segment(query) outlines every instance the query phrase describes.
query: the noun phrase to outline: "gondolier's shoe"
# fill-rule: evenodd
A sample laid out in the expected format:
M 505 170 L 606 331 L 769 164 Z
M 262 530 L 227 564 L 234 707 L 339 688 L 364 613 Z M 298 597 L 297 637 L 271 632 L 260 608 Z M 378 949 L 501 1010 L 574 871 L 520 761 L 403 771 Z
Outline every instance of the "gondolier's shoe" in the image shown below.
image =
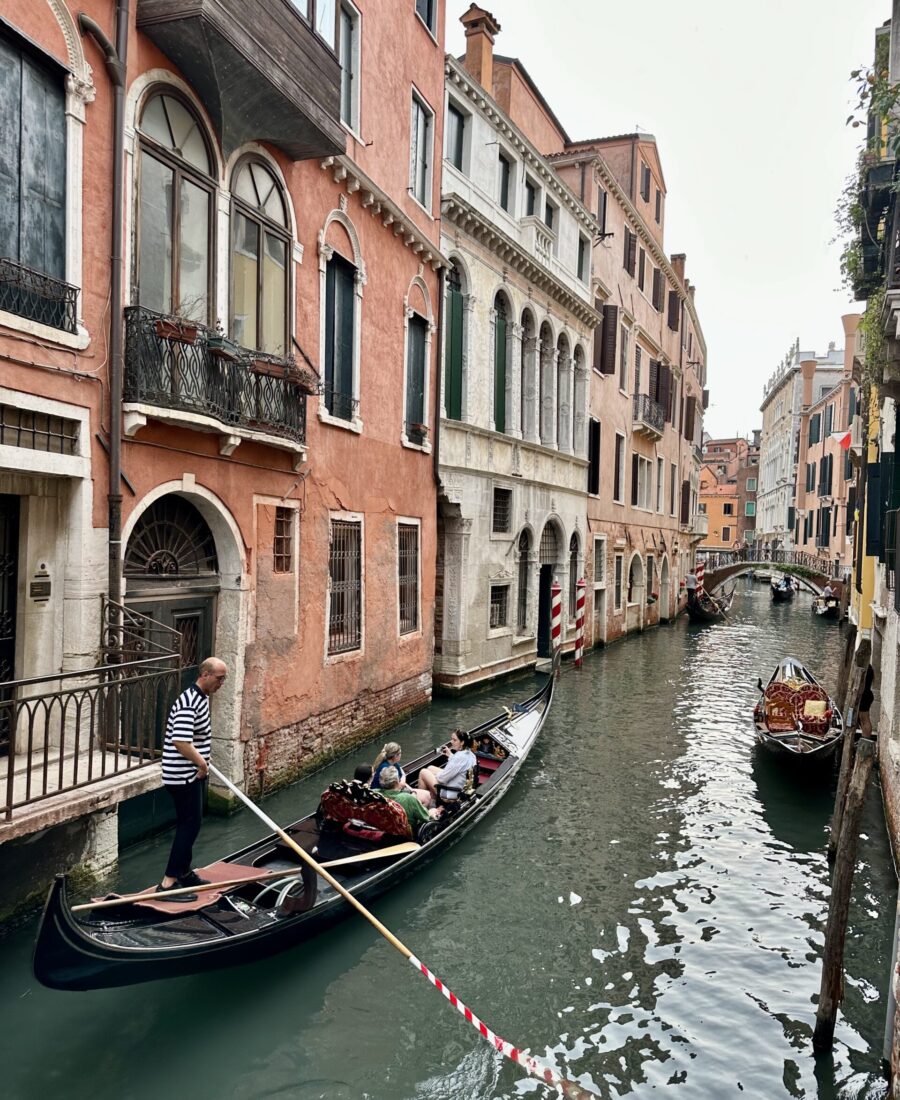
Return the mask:
M 160 883 L 156 886 L 155 893 L 160 894 L 164 894 L 181 888 L 180 882 L 176 882 L 169 886 L 165 886 Z M 183 894 L 171 899 L 171 903 L 182 902 L 192 902 L 197 900 L 198 895 L 194 894 Z
M 178 879 L 178 885 L 182 887 L 195 887 L 210 884 L 210 880 L 200 877 L 193 869 L 186 874 L 182 876 Z

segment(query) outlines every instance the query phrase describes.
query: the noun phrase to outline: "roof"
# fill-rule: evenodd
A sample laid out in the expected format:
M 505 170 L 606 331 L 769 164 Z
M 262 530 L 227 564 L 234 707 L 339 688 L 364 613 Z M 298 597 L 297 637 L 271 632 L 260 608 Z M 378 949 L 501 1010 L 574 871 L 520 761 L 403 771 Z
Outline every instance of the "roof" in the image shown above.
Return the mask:
M 560 132 L 567 146 L 571 142 L 567 132 L 524 66 L 519 59 L 502 55 L 494 54 L 494 62 L 509 65 L 517 69 L 525 82 L 538 100 Z

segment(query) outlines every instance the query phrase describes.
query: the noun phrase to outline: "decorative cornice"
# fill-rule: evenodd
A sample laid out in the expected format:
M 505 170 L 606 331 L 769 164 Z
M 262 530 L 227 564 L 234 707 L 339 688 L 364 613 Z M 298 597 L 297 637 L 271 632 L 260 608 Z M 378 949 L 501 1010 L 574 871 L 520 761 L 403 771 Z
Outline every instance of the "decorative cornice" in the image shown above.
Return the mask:
M 574 164 L 591 163 L 596 170 L 605 187 L 613 194 L 627 215 L 633 229 L 641 239 L 646 249 L 655 259 L 660 269 L 664 271 L 671 285 L 675 287 L 689 314 L 702 349 L 704 360 L 707 354 L 705 340 L 693 299 L 676 275 L 666 254 L 650 232 L 643 218 L 620 185 L 602 156 L 594 150 L 581 152 L 551 154 L 549 158 L 553 164 Z
M 319 163 L 322 170 L 331 170 L 334 181 L 344 185 L 349 195 L 359 193 L 362 206 L 374 217 L 379 217 L 385 228 L 391 227 L 393 235 L 401 238 L 406 247 L 418 256 L 421 263 L 430 265 L 435 271 L 449 267 L 449 261 L 440 251 L 437 245 L 425 235 L 407 215 L 347 156 L 327 156 Z
M 447 221 L 456 225 L 470 237 L 487 247 L 512 269 L 518 272 L 532 285 L 547 294 L 591 330 L 600 323 L 601 317 L 587 301 L 582 299 L 552 274 L 538 261 L 483 215 L 458 195 L 453 194 L 442 197 L 442 215 Z
M 523 135 L 501 109 L 496 102 L 453 57 L 447 55 L 445 62 L 445 73 L 448 82 L 475 107 L 484 118 L 504 137 L 532 171 L 594 238 L 601 232 L 599 224 L 590 212 L 557 174 L 550 163 Z

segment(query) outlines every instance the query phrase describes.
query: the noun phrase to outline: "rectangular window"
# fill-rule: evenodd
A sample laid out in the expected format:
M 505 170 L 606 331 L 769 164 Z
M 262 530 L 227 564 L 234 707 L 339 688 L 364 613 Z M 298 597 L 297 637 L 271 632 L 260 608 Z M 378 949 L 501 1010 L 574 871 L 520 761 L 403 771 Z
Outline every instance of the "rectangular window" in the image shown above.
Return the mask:
M 734 516 L 733 502 L 725 502 L 723 505 L 723 515 L 728 516 Z
M 600 491 L 600 460 L 601 438 L 601 421 L 591 418 L 589 422 L 588 451 L 588 479 L 587 492 L 592 495 L 598 495 Z
M 661 192 L 657 187 L 655 194 L 655 220 L 657 224 L 661 224 L 662 197 Z
M 507 488 L 494 487 L 493 492 L 492 521 L 492 533 L 507 533 L 511 532 L 512 508 L 512 490 Z
M 619 377 L 619 387 L 623 392 L 627 392 L 627 377 L 630 335 L 630 331 L 627 326 L 621 325 Z
M 669 503 L 669 509 L 670 515 L 674 517 L 676 514 L 676 493 L 677 471 L 677 467 L 674 463 L 670 465 L 670 480 Z
M 328 654 L 336 654 L 359 649 L 361 644 L 362 580 L 361 538 L 362 530 L 360 521 L 332 520 L 329 554 L 329 603 Z
M 624 503 L 624 473 L 625 439 L 623 435 L 616 432 L 613 498 L 614 502 L 620 503 Z
M 419 524 L 398 523 L 398 580 L 399 602 L 399 630 L 401 635 L 416 632 L 419 628 Z
M 608 193 L 602 188 L 598 188 L 598 207 L 597 220 L 599 224 L 601 234 L 606 234 L 606 225 L 608 202 Z
M 652 506 L 653 478 L 653 466 L 649 459 L 633 453 L 632 460 L 632 488 L 631 501 L 632 505 L 645 510 L 650 510 Z
M 352 420 L 355 403 L 353 388 L 353 370 L 355 327 L 355 268 L 335 252 L 327 262 L 326 275 L 325 331 L 325 405 L 329 414 L 343 420 Z
M 512 170 L 511 161 L 501 152 L 499 155 L 499 191 L 498 196 L 500 207 L 506 211 L 510 211 L 510 185 Z
M 731 532 L 729 526 L 723 526 L 722 529 L 721 540 L 723 544 L 730 543 L 731 539 Z
M 634 359 L 634 386 L 633 393 L 638 396 L 641 391 L 642 353 L 640 346 L 636 345 Z
M 811 445 L 818 443 L 821 438 L 821 414 L 818 413 L 811 417 L 809 423 L 808 444 Z
M 745 516 L 750 517 L 755 517 L 756 513 L 756 503 L 752 501 L 746 501 L 745 504 Z
M 275 513 L 275 520 L 273 550 L 273 571 L 278 574 L 292 573 L 293 565 L 293 523 L 294 509 L 278 506 Z
M 664 478 L 665 464 L 663 458 L 657 458 L 657 475 L 656 498 L 656 510 L 660 513 L 664 512 Z
M 493 630 L 508 626 L 509 602 L 509 584 L 502 585 L 491 585 L 490 592 L 489 628 Z
M 631 276 L 635 276 L 637 253 L 637 239 L 635 234 L 631 230 L 626 227 L 624 231 L 624 242 L 623 265 L 625 269 Z
M 653 273 L 652 304 L 657 311 L 661 311 L 663 306 L 664 292 L 663 275 L 661 269 L 654 268 Z
M 669 290 L 667 323 L 670 330 L 677 332 L 680 326 L 680 311 L 681 307 L 680 298 L 675 288 Z
M 416 12 L 431 32 L 433 35 L 435 32 L 436 0 L 416 0 Z
M 534 216 L 536 212 L 538 191 L 537 185 L 530 179 L 526 178 L 525 185 L 525 216 Z
M 643 291 L 645 282 L 646 257 L 646 253 L 644 249 L 640 248 L 639 253 L 637 278 L 639 290 Z
M 588 240 L 583 236 L 579 236 L 577 265 L 578 277 L 583 283 L 588 283 L 590 278 L 590 245 Z
M 748 492 L 755 492 L 757 489 L 757 478 L 748 478 L 746 484 L 746 488 Z
M 550 230 L 555 232 L 556 228 L 555 224 L 556 220 L 556 208 L 548 199 L 545 203 L 544 212 L 544 220 L 545 224 Z
M 315 0 L 315 28 L 318 34 L 333 48 L 335 43 L 336 17 L 335 0 Z
M 359 45 L 358 41 L 359 15 L 355 8 L 345 0 L 341 1 L 339 19 L 339 58 L 341 66 L 341 121 L 354 131 L 359 129 L 358 111 L 359 96 L 358 91 Z
M 825 410 L 823 436 L 827 439 L 831 432 L 833 427 L 834 407 L 833 403 L 826 406 Z
M 463 171 L 464 142 L 466 122 L 466 116 L 454 104 L 448 103 L 447 124 L 446 153 L 447 158 L 456 169 Z
M 616 553 L 614 563 L 614 607 L 616 611 L 621 611 L 622 607 L 623 583 L 623 555 Z
M 430 209 L 431 175 L 432 113 L 423 100 L 414 94 L 412 99 L 411 116 L 410 167 L 410 189 L 413 195 L 426 209 Z
M 407 377 L 406 384 L 405 434 L 408 441 L 421 445 L 425 443 L 427 434 L 425 403 L 425 387 L 428 332 L 428 321 L 418 314 L 413 314 L 408 323 Z
M 640 191 L 642 199 L 646 202 L 650 201 L 651 179 L 651 172 L 649 166 L 641 162 L 641 180 Z
M 600 587 L 605 587 L 606 583 L 606 574 L 605 570 L 606 562 L 606 539 L 602 537 L 595 537 L 594 542 L 593 571 L 593 581 L 595 588 Z

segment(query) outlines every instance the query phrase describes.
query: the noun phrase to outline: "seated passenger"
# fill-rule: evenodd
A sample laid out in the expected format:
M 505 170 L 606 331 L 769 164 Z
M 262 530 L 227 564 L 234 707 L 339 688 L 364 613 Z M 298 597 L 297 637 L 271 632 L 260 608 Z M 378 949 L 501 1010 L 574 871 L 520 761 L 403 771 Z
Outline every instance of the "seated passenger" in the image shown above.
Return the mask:
M 381 777 L 381 793 L 387 798 L 398 803 L 406 814 L 413 836 L 417 834 L 419 827 L 426 822 L 440 817 L 441 809 L 426 809 L 422 803 L 413 792 L 400 790 L 400 776 L 397 769 L 390 765 L 382 770 Z
M 415 791 L 408 783 L 400 761 L 402 750 L 398 743 L 390 741 L 385 744 L 373 765 L 373 772 L 370 785 L 373 789 L 378 790 L 382 789 L 382 774 L 389 767 L 394 767 L 399 775 L 399 790 L 416 795 L 426 807 L 430 805 L 430 797 L 427 792 Z
M 448 801 L 456 799 L 465 786 L 466 775 L 470 768 L 477 768 L 477 760 L 473 750 L 475 742 L 471 734 L 458 729 L 451 734 L 449 746 L 451 755 L 445 767 L 430 766 L 421 770 L 418 783 L 420 790 L 426 791 L 435 802 L 438 798 Z
M 371 765 L 364 763 L 359 765 L 355 768 L 353 779 L 361 783 L 366 786 L 370 786 L 373 774 L 373 769 Z

